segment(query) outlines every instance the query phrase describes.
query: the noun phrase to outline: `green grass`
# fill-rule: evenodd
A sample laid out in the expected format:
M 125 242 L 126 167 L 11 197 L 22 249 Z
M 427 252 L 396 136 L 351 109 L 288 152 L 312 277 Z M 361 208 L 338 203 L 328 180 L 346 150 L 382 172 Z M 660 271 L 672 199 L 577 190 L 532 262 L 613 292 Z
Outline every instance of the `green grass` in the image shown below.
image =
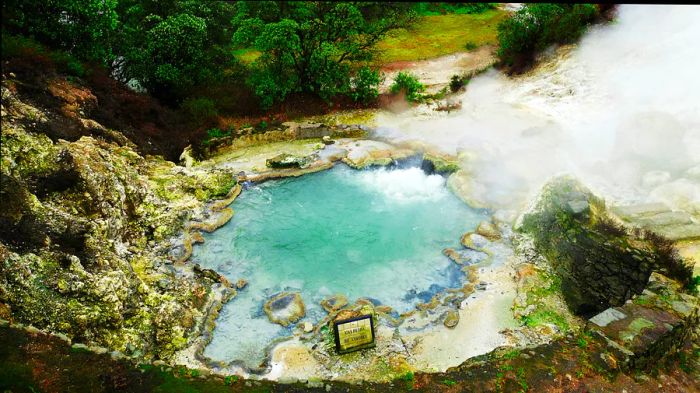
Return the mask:
M 249 65 L 253 63 L 262 53 L 252 48 L 245 48 L 241 49 L 233 50 L 233 55 L 240 61 L 245 65 Z
M 450 386 L 454 386 L 458 383 L 454 380 L 450 379 L 444 379 L 442 382 L 443 384 L 452 387 Z
M 469 42 L 471 48 L 497 44 L 497 24 L 506 17 L 507 12 L 500 10 L 494 9 L 478 14 L 455 14 L 428 16 L 420 17 L 410 29 L 398 29 L 392 32 L 378 44 L 377 48 L 380 52 L 375 63 L 384 64 L 399 61 L 411 61 L 427 59 L 464 51 L 466 46 Z
M 408 29 L 398 29 L 391 32 L 381 41 L 377 45 L 378 55 L 374 62 L 374 66 L 400 61 L 413 61 L 433 58 L 459 52 L 471 51 L 485 45 L 497 45 L 497 24 L 507 16 L 507 12 L 495 8 L 478 14 L 450 14 L 419 17 L 413 26 Z M 244 48 L 233 51 L 234 56 L 245 65 L 250 65 L 260 56 L 260 52 L 252 48 Z

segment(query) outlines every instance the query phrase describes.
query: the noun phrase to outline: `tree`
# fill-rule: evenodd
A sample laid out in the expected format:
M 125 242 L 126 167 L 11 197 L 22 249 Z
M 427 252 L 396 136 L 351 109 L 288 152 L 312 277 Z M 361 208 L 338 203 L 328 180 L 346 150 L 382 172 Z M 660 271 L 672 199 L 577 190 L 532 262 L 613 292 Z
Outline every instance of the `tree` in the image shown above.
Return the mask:
M 194 85 L 215 81 L 221 78 L 234 59 L 226 50 L 231 38 L 230 20 L 233 15 L 233 6 L 225 2 L 203 2 L 192 0 L 141 1 L 127 0 L 120 3 L 119 14 L 123 21 L 117 50 L 120 56 L 113 64 L 114 74 L 123 81 L 135 79 L 153 95 L 171 103 L 178 102 L 185 97 Z
M 391 29 L 407 25 L 415 15 L 410 11 L 410 4 L 376 3 L 288 2 L 237 2 L 234 23 L 233 43 L 241 47 L 253 47 L 263 54 L 254 62 L 249 81 L 264 106 L 269 107 L 276 101 L 280 101 L 293 92 L 303 92 L 315 94 L 327 100 L 338 94 L 349 94 L 352 89 L 353 64 L 372 60 L 374 45 Z
M 3 27 L 14 33 L 26 35 L 51 46 L 65 50 L 83 59 L 107 65 L 114 57 L 112 46 L 114 35 L 119 25 L 116 0 L 4 0 L 2 7 L 2 21 Z
M 528 62 L 536 52 L 543 50 L 549 45 L 556 44 L 572 43 L 582 35 L 586 28 L 599 14 L 596 6 L 592 4 L 564 4 L 543 3 L 539 4 L 526 4 L 511 17 L 502 21 L 498 27 L 498 34 L 499 46 L 498 55 L 503 63 L 507 65 Z

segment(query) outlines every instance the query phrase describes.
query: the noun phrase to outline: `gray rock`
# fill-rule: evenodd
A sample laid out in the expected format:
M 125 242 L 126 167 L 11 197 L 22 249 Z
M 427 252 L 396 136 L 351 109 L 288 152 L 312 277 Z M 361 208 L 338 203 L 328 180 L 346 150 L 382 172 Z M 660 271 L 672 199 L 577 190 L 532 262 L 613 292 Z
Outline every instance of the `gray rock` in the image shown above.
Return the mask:
M 667 238 L 674 241 L 700 239 L 700 224 L 687 224 L 683 225 L 677 225 L 667 226 L 660 228 L 655 229 L 655 231 Z
M 280 169 L 287 168 L 306 168 L 313 162 L 313 158 L 309 156 L 296 156 L 286 153 L 282 153 L 266 160 L 266 166 L 272 168 Z
M 443 322 L 444 325 L 449 328 L 454 328 L 459 322 L 460 317 L 458 312 L 454 310 L 449 310 L 445 315 Z
M 568 204 L 569 209 L 573 214 L 578 215 L 585 212 L 589 210 L 589 205 L 587 201 L 585 200 L 578 200 L 576 201 L 569 201 Z
M 614 308 L 610 308 L 602 312 L 589 319 L 593 323 L 601 327 L 604 327 L 613 322 L 619 320 L 623 319 L 627 317 L 624 313 Z
M 467 248 L 478 251 L 482 251 L 484 247 L 485 247 L 489 244 L 489 240 L 485 237 L 476 233 L 468 232 L 462 236 L 461 241 L 462 245 Z
M 271 322 L 279 324 L 286 327 L 290 324 L 295 322 L 302 318 L 305 314 L 305 307 L 300 295 L 295 292 L 283 292 L 274 296 L 265 303 L 263 309 L 268 316 Z
M 655 227 L 673 225 L 684 225 L 693 223 L 692 217 L 687 212 L 673 211 L 669 211 L 653 215 L 632 221 L 636 224 L 640 224 L 644 226 Z
M 492 241 L 500 240 L 501 234 L 497 227 L 492 223 L 487 221 L 483 221 L 477 226 L 476 233 Z

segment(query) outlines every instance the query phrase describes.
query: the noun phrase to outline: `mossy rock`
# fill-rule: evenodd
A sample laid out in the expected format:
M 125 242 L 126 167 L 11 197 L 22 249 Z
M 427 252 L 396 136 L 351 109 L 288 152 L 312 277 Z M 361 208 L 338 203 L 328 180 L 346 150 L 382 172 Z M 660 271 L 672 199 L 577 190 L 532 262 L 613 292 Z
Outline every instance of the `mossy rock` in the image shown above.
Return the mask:
M 423 160 L 421 166 L 423 170 L 430 174 L 435 173 L 444 175 L 449 174 L 455 172 L 460 169 L 459 167 L 459 163 L 457 159 L 449 156 L 427 153 L 423 155 Z
M 268 316 L 271 322 L 279 324 L 286 327 L 302 318 L 305 314 L 305 307 L 303 302 L 299 293 L 293 292 L 282 292 L 272 297 L 264 304 L 263 309 Z
M 576 314 L 590 316 L 611 306 L 620 305 L 643 290 L 658 258 L 649 244 L 634 237 L 611 220 L 601 199 L 595 196 L 579 182 L 570 177 L 559 177 L 545 185 L 534 209 L 525 215 L 519 230 L 532 236 L 537 250 L 545 256 L 561 279 L 562 292 L 569 306 Z

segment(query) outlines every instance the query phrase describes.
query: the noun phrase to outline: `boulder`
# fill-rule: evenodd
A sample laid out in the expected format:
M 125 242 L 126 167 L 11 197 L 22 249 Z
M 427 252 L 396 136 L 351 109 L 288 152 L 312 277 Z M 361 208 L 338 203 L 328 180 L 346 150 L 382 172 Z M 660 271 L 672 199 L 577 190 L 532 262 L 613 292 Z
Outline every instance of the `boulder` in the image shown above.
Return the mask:
M 570 309 L 576 314 L 589 317 L 609 308 L 622 305 L 635 294 L 640 294 L 645 287 L 654 266 L 659 266 L 663 258 L 652 243 L 634 236 L 614 222 L 607 211 L 604 202 L 571 177 L 560 177 L 547 184 L 543 189 L 537 205 L 523 217 L 522 224 L 518 229 L 532 236 L 536 250 L 546 257 L 561 280 L 562 293 Z
M 458 312 L 454 310 L 449 310 L 445 315 L 443 322 L 444 326 L 445 326 L 449 328 L 454 328 L 459 322 L 460 317 Z
M 180 162 L 181 165 L 187 167 L 187 168 L 192 167 L 195 163 L 196 162 L 192 154 L 192 146 L 188 145 L 183 151 L 180 156 L 179 158 Z
M 489 244 L 489 240 L 483 236 L 479 234 L 471 232 L 468 232 L 462 236 L 461 241 L 462 245 L 467 248 L 477 251 L 481 251 Z
M 426 173 L 431 174 L 435 173 L 444 175 L 459 171 L 459 165 L 457 159 L 451 156 L 426 153 L 423 157 L 421 167 Z
M 263 310 L 268 316 L 271 322 L 279 324 L 286 327 L 302 318 L 305 314 L 305 306 L 299 293 L 293 292 L 282 292 L 270 298 L 264 305 Z
M 501 239 L 501 234 L 498 228 L 492 223 L 487 221 L 483 221 L 477 226 L 476 233 L 483 236 L 489 240 L 494 241 Z
M 302 329 L 305 333 L 309 333 L 313 331 L 313 324 L 310 322 L 307 321 L 302 324 Z
M 323 308 L 325 310 L 330 313 L 338 310 L 347 305 L 348 301 L 347 297 L 341 294 L 336 294 L 322 300 L 320 304 Z
M 278 169 L 291 168 L 307 168 L 313 162 L 313 158 L 309 156 L 297 156 L 290 154 L 286 153 L 282 153 L 266 160 L 266 166 L 270 168 Z
M 330 145 L 335 143 L 335 141 L 330 138 L 332 137 L 325 135 L 327 136 L 323 136 L 322 141 L 324 145 Z
M 456 250 L 452 248 L 447 248 L 443 250 L 443 254 L 451 260 L 459 265 L 466 266 L 475 264 L 481 262 L 487 258 L 487 254 L 483 252 L 474 250 L 472 249 Z
M 240 289 L 238 290 L 245 288 L 248 284 L 248 282 L 244 279 L 238 279 L 235 285 L 236 289 Z

